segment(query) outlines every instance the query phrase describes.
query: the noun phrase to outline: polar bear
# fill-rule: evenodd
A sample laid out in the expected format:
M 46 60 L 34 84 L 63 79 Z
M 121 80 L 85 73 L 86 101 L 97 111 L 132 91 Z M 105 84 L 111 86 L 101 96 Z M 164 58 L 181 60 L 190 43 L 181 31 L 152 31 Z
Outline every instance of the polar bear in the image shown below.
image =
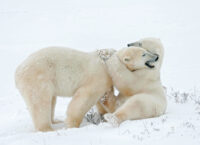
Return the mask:
M 65 121 L 68 128 L 79 127 L 80 124 L 86 112 L 108 91 L 112 88 L 112 80 L 107 71 L 105 64 L 99 56 L 99 54 L 97 51 L 89 53 L 81 52 L 73 49 L 61 47 L 50 47 L 39 50 L 27 58 L 17 69 L 15 74 L 15 78 L 16 86 L 19 90 L 24 99 L 27 106 L 30 112 L 34 125 L 35 129 L 39 131 L 48 131 L 52 130 L 51 123 L 53 122 L 55 105 L 57 96 L 73 96 L 72 100 L 69 105 L 67 111 L 67 118 Z
M 110 113 L 104 115 L 105 120 L 106 120 L 115 126 L 117 126 L 122 122 L 126 120 L 132 120 L 141 119 L 159 116 L 165 112 L 167 104 L 166 98 L 163 87 L 161 83 L 160 76 L 160 70 L 163 58 L 163 48 L 162 44 L 160 40 L 155 38 L 146 38 L 138 41 L 134 43 L 129 44 L 127 48 L 119 51 L 108 60 L 107 63 L 108 72 L 112 78 L 113 83 L 120 93 L 117 99 L 110 99 L 111 104 L 116 107 L 114 112 L 107 107 L 106 106 L 108 105 L 103 102 L 104 109 L 105 107 L 108 111 L 106 112 L 113 112 L 112 114 Z M 144 53 L 143 49 L 147 51 Z

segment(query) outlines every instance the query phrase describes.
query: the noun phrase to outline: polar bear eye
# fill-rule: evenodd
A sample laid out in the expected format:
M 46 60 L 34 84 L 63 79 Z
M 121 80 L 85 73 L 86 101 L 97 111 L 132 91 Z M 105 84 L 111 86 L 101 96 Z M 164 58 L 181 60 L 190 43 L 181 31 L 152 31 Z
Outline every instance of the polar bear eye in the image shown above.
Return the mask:
M 142 57 L 145 57 L 146 55 L 147 54 L 143 54 Z
M 124 58 L 124 62 L 125 61 L 127 62 L 131 60 L 128 58 Z

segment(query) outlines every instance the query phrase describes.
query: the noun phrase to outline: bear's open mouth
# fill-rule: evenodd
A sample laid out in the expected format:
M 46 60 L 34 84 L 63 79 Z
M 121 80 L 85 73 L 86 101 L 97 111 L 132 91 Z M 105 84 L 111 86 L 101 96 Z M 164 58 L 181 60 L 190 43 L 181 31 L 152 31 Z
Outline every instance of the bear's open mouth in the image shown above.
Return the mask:
M 151 61 L 147 61 L 145 64 L 146 66 L 150 68 L 154 68 L 155 67 L 152 63 L 154 62 Z
M 146 61 L 145 64 L 148 68 L 154 68 L 155 67 L 154 63 L 158 61 L 159 57 L 159 55 L 157 54 L 153 54 L 153 59 Z

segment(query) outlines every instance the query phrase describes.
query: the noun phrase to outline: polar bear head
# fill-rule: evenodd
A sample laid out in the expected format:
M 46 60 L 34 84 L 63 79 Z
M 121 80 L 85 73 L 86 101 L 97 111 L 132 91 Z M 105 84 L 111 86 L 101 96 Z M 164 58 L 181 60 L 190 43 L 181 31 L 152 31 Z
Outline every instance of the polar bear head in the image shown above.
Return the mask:
M 160 39 L 155 38 L 151 37 L 147 38 L 144 38 L 140 40 L 133 43 L 128 44 L 128 47 L 130 47 L 134 46 L 143 48 L 149 52 L 154 53 L 152 54 L 157 54 L 159 58 L 159 62 L 158 60 L 157 64 L 154 64 L 159 68 L 160 68 L 163 60 L 164 50 L 163 46 L 160 40 Z
M 143 69 L 145 68 L 152 69 L 155 67 L 155 61 L 156 63 L 159 59 L 159 57 L 158 55 L 151 52 L 141 47 L 140 47 L 130 46 L 132 47 L 127 47 L 122 49 L 117 52 L 117 55 L 121 62 L 131 71 L 133 71 Z

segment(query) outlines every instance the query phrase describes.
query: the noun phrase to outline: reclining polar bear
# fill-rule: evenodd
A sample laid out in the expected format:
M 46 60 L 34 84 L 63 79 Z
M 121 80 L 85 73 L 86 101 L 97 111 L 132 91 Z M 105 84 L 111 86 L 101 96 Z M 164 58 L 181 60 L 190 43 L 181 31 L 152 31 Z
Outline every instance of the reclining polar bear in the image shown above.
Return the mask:
M 165 112 L 167 103 L 164 91 L 160 79 L 160 70 L 163 58 L 163 47 L 159 39 L 151 38 L 146 38 L 131 44 L 125 49 L 120 50 L 107 61 L 108 72 L 112 78 L 113 83 L 120 93 L 117 99 L 111 96 L 112 98 L 110 102 L 109 106 L 114 106 L 117 108 L 110 110 L 107 106 L 107 104 L 103 102 L 103 107 L 109 112 L 113 112 L 112 114 L 109 113 L 104 116 L 107 121 L 111 123 L 115 126 L 117 126 L 122 122 L 126 120 L 131 120 L 147 118 L 159 116 Z M 151 60 L 147 61 L 148 55 L 150 54 L 142 52 L 142 48 L 152 53 Z M 107 112 L 102 110 L 102 108 L 98 106 L 99 110 L 104 113 Z M 115 110 L 114 113 L 112 110 Z

